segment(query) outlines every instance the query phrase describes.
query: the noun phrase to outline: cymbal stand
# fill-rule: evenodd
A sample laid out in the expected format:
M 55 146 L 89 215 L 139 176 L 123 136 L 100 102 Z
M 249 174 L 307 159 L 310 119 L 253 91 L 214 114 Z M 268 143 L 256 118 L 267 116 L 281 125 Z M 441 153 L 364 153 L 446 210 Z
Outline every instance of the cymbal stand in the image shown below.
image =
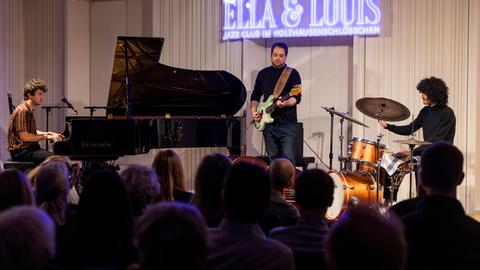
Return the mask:
M 329 162 L 329 170 L 332 170 L 333 152 L 333 132 L 334 118 L 334 114 L 330 112 L 329 112 L 331 116 L 330 127 L 330 137 Z M 334 107 L 329 108 L 332 110 L 334 110 Z
M 345 118 L 341 118 L 340 121 L 340 127 L 341 125 L 340 132 L 339 140 L 340 142 L 340 154 L 338 157 L 338 159 L 340 163 L 340 171 L 342 171 L 346 169 L 346 163 L 345 158 L 343 155 L 343 142 L 344 138 L 343 133 L 343 125 Z
M 378 127 L 377 130 L 377 139 L 376 144 L 377 142 L 376 157 L 377 162 L 376 181 L 376 202 L 378 206 L 379 204 L 379 190 L 380 186 L 381 170 L 381 166 L 380 147 L 380 142 L 383 136 L 381 132 L 380 127 Z M 379 122 L 383 113 L 383 107 L 380 107 L 380 112 L 376 114 L 377 120 L 377 122 Z
M 413 166 L 413 150 L 415 146 L 416 145 L 410 144 L 409 143 L 410 155 L 410 169 L 409 186 L 409 197 L 411 200 L 412 196 L 412 192 L 413 174 L 414 171 Z

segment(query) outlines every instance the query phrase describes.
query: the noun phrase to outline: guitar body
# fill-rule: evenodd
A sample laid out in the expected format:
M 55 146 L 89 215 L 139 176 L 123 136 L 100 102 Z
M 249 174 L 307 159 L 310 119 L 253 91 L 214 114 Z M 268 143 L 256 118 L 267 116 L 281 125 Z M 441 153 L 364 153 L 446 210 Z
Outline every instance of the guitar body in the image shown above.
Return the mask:
M 261 114 L 261 118 L 260 121 L 254 123 L 254 125 L 257 130 L 262 131 L 265 129 L 267 123 L 268 124 L 273 123 L 274 119 L 271 116 L 271 112 L 267 112 L 267 108 L 272 106 L 277 99 L 272 96 L 274 95 L 270 95 L 266 101 L 260 102 L 257 108 L 257 112 Z

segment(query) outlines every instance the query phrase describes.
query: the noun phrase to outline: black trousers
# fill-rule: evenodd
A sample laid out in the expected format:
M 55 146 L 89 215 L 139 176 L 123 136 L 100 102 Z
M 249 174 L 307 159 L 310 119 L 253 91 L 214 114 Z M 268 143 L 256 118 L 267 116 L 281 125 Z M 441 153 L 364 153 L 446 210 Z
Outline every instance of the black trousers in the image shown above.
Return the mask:
M 54 153 L 46 150 L 45 149 L 41 149 L 39 144 L 33 144 L 28 147 L 24 149 L 14 150 L 10 151 L 11 156 L 13 161 L 20 161 L 33 162 L 37 164 L 39 164 L 44 161 L 47 157 L 54 155 Z

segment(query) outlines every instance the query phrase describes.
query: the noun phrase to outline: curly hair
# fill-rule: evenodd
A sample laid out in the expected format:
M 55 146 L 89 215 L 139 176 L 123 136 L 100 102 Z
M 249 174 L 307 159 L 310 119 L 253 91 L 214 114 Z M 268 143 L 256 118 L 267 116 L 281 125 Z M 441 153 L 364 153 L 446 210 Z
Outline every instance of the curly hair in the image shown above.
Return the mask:
M 438 78 L 431 76 L 433 77 L 423 79 L 419 82 L 417 86 L 417 90 L 421 93 L 427 95 L 430 100 L 434 103 L 440 105 L 446 105 L 448 102 L 448 95 L 449 89 L 446 84 L 442 79 Z
M 131 202 L 132 212 L 133 216 L 140 216 L 144 211 L 147 206 L 155 201 L 159 197 L 160 191 L 160 184 L 158 181 L 156 173 L 150 168 L 141 165 L 131 164 L 128 168 L 121 172 L 121 176 L 123 179 Z
M 48 88 L 45 82 L 41 79 L 32 79 L 25 84 L 24 91 L 24 100 L 25 100 L 29 99 L 29 95 L 33 96 L 37 90 L 40 90 L 44 92 L 44 93 L 48 91 Z

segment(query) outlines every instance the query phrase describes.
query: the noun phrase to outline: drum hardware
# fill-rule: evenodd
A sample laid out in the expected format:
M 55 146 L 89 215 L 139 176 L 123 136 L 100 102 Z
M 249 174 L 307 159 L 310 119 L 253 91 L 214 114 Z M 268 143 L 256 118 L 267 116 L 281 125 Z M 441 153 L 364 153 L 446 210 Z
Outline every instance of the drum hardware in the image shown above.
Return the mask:
M 414 168 L 413 151 L 416 146 L 421 145 L 427 145 L 431 144 L 431 142 L 421 141 L 416 140 L 413 135 L 413 131 L 411 137 L 411 138 L 407 140 L 398 140 L 392 141 L 401 144 L 405 144 L 409 146 L 410 156 L 409 168 L 411 171 L 409 181 L 410 186 L 409 189 L 409 198 L 412 198 L 412 194 L 413 174 Z
M 321 107 L 325 110 L 330 113 L 331 117 L 330 124 L 330 140 L 329 165 L 329 169 L 332 170 L 333 152 L 333 123 L 334 115 L 336 115 L 340 117 L 341 130 L 341 133 L 339 137 L 340 143 L 340 154 L 338 158 L 339 158 L 340 164 L 340 170 L 344 170 L 346 167 L 346 163 L 344 159 L 343 152 L 343 138 L 344 140 L 343 131 L 343 122 L 345 119 L 353 123 L 369 128 L 370 127 L 359 121 L 351 117 L 346 113 L 336 111 L 334 107 L 329 108 L 327 107 Z
M 410 116 L 410 112 L 407 107 L 400 103 L 396 101 L 390 99 L 384 98 L 370 98 L 366 97 L 360 99 L 356 101 L 356 106 L 359 111 L 370 117 L 375 119 L 379 122 L 380 120 L 391 121 L 401 121 L 406 119 Z M 376 175 L 376 201 L 378 206 L 379 200 L 379 190 L 381 174 L 381 162 L 380 143 L 383 136 L 379 128 L 377 132 L 377 137 L 376 144 L 377 142 L 376 160 L 377 164 Z

